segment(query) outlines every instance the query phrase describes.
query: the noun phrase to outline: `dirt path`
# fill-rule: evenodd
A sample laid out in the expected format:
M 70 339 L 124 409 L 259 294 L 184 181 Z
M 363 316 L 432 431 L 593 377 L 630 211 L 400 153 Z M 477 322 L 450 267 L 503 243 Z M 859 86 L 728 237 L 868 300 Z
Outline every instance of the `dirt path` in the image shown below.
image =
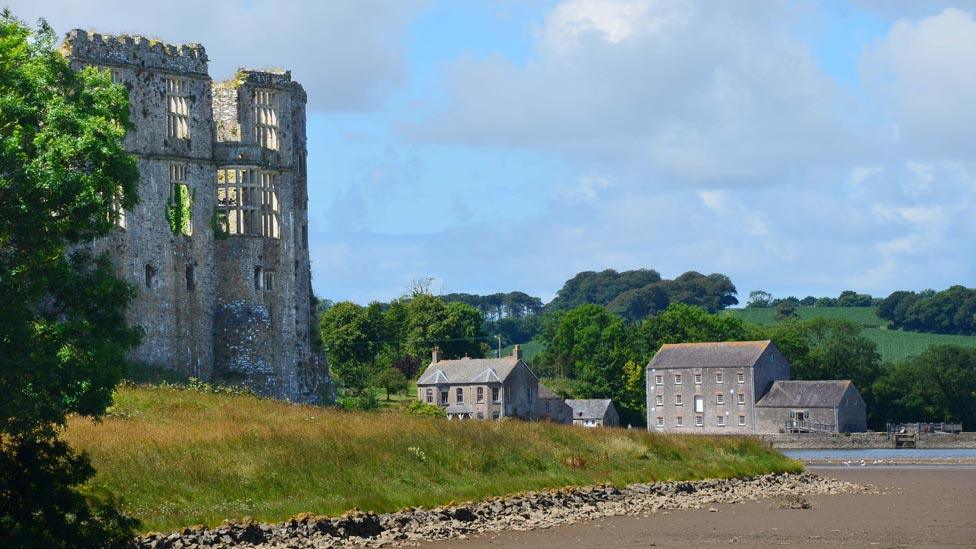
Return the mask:
M 709 546 L 772 547 L 794 546 L 813 547 L 976 547 L 976 467 L 912 467 L 904 466 L 888 468 L 814 468 L 813 472 L 842 480 L 872 484 L 884 489 L 882 494 L 854 494 L 809 497 L 812 509 L 782 509 L 773 501 L 713 506 L 714 510 L 683 510 L 653 514 L 646 518 L 614 517 L 546 530 L 486 534 L 468 539 L 430 543 L 423 546 L 445 548 L 531 547 L 535 549 L 577 547 L 678 547 Z

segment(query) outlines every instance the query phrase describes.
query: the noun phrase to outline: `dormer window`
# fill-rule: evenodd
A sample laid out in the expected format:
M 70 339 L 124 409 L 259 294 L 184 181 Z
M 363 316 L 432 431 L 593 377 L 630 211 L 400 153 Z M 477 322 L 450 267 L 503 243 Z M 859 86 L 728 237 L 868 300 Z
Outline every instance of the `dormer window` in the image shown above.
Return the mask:
M 256 140 L 257 144 L 267 149 L 278 150 L 278 123 L 276 99 L 276 92 L 269 90 L 259 90 L 254 90 L 254 107 L 255 129 Z

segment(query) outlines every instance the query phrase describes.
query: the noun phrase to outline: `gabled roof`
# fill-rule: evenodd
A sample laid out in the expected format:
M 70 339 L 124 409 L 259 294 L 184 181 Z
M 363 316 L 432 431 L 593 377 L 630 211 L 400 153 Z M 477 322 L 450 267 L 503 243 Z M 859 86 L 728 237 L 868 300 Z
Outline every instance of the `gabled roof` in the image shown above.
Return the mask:
M 779 380 L 774 382 L 766 395 L 756 403 L 756 407 L 824 408 L 832 408 L 842 405 L 845 395 L 849 389 L 853 389 L 859 399 L 860 395 L 850 380 L 807 381 L 785 380 Z
M 560 399 L 561 397 L 552 391 L 547 387 L 541 383 L 538 384 L 538 399 Z
M 511 356 L 502 358 L 480 359 L 465 358 L 454 360 L 441 360 L 428 366 L 418 379 L 417 384 L 422 385 L 502 382 L 503 383 L 521 361 Z
M 574 419 L 603 419 L 612 404 L 611 399 L 568 399 L 565 401 L 572 409 Z
M 761 341 L 664 344 L 649 363 L 646 369 L 691 368 L 718 367 L 751 367 L 755 365 L 766 350 L 771 346 L 775 347 L 769 339 Z

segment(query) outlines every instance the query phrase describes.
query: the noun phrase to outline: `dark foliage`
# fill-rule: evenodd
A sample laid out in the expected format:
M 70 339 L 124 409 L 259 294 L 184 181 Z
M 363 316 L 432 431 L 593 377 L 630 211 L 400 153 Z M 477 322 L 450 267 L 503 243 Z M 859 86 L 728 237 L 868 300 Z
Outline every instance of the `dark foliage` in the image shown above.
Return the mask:
M 976 290 L 957 285 L 939 292 L 928 290 L 921 292 L 896 291 L 879 303 L 877 312 L 880 318 L 890 321 L 892 327 L 912 331 L 971 335 L 976 334 Z

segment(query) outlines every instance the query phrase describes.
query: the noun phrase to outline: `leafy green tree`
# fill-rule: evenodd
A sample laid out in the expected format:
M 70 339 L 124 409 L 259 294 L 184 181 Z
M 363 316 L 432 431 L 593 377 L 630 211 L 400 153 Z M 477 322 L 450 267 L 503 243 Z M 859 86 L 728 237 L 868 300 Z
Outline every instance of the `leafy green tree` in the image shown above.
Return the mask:
M 761 308 L 770 307 L 773 300 L 772 294 L 763 290 L 754 290 L 750 292 L 747 304 L 747 308 Z
M 360 397 L 372 383 L 374 376 L 382 370 L 382 365 L 378 363 L 377 357 L 387 336 L 387 331 L 380 304 L 376 303 L 363 307 L 348 301 L 335 304 L 323 314 L 320 323 L 320 331 L 324 347 L 329 358 L 331 370 L 352 397 Z
M 960 422 L 966 427 L 976 425 L 976 349 L 944 345 L 936 345 L 928 348 L 919 355 L 897 363 L 886 365 L 884 375 L 877 381 L 874 389 L 880 410 L 879 427 L 883 426 L 883 421 L 902 422 L 931 421 Z
M 400 370 L 390 367 L 383 370 L 376 375 L 373 381 L 374 385 L 385 390 L 386 394 L 386 400 L 390 402 L 392 393 L 399 393 L 405 391 L 408 386 L 408 380 Z
M 783 300 L 775 308 L 774 318 L 779 321 L 785 320 L 793 318 L 799 318 L 796 309 L 796 304 L 790 301 Z
M 0 311 L 0 498 L 0 545 L 62 547 L 122 544 L 134 525 L 111 508 L 85 499 L 78 488 L 94 474 L 86 456 L 75 453 L 57 436 L 69 413 L 98 418 L 110 404 L 113 390 L 127 369 L 126 352 L 138 343 L 141 332 L 127 326 L 123 313 L 135 290 L 115 277 L 109 259 L 85 253 L 87 244 L 111 231 L 119 208 L 130 208 L 136 203 L 137 163 L 122 149 L 130 111 L 126 93 L 104 70 L 72 71 L 56 48 L 56 36 L 44 22 L 33 32 L 5 10 L 0 14 Z
M 433 346 L 440 346 L 446 358 L 459 358 L 463 356 L 483 357 L 485 336 L 482 331 L 483 318 L 480 312 L 470 305 L 458 302 L 446 303 L 438 297 L 430 295 L 417 295 L 393 306 L 388 314 L 391 321 L 399 324 L 397 329 L 406 354 L 416 357 L 428 357 Z
M 630 321 L 639 321 L 666 308 L 670 302 L 667 290 L 661 284 L 655 283 L 636 289 L 628 290 L 620 294 L 607 305 L 607 309 Z

